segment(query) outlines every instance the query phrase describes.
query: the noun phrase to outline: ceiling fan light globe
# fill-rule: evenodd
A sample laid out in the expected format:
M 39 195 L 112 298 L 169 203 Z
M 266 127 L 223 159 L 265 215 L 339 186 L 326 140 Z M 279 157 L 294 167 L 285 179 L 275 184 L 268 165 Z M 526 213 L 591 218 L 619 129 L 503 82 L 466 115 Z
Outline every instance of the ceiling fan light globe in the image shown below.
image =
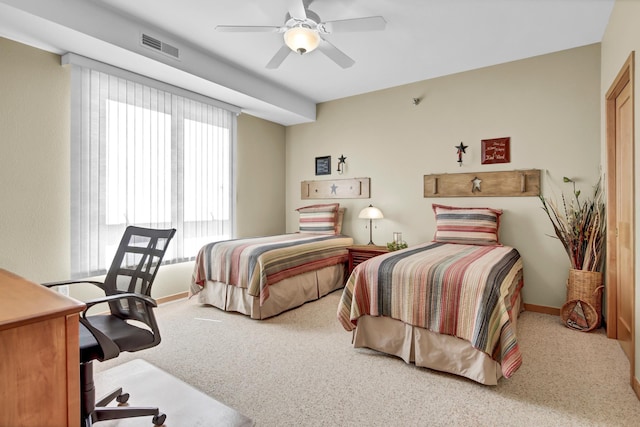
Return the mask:
M 284 40 L 287 46 L 293 51 L 302 55 L 302 54 L 310 52 L 317 48 L 320 42 L 320 37 L 317 31 L 303 26 L 298 26 L 288 29 L 284 34 Z

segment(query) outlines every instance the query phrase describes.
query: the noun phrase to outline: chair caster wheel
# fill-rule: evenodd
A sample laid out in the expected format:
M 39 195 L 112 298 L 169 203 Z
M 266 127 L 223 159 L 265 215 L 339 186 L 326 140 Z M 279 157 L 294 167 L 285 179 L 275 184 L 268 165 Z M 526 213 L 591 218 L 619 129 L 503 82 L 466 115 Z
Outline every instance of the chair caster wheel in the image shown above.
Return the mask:
M 166 414 L 160 413 L 158 415 L 154 416 L 153 417 L 152 421 L 155 426 L 162 426 L 164 423 L 166 419 Z
M 116 401 L 122 404 L 127 402 L 130 396 L 129 393 L 122 393 L 116 397 Z

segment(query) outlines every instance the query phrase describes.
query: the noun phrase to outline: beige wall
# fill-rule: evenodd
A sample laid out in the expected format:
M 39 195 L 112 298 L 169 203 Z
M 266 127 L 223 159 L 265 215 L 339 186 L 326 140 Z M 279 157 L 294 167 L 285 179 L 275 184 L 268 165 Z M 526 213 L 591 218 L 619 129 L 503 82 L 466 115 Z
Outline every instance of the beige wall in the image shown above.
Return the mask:
M 238 236 L 270 234 L 296 230 L 295 208 L 309 203 L 300 199 L 299 181 L 314 178 L 314 157 L 331 154 L 333 171 L 340 154 L 347 157 L 346 173 L 340 177 L 372 177 L 372 198 L 365 200 L 347 199 L 339 201 L 348 208 L 343 231 L 362 243 L 368 242 L 368 231 L 356 213 L 370 202 L 382 209 L 386 217 L 374 231 L 374 241 L 381 244 L 391 240 L 392 231 L 402 231 L 409 245 L 428 240 L 433 235 L 432 201 L 458 205 L 487 205 L 505 209 L 500 235 L 504 243 L 517 247 L 525 258 L 525 300 L 531 304 L 558 307 L 563 303 L 568 263 L 559 243 L 546 235 L 553 232 L 536 198 L 488 198 L 426 199 L 421 196 L 423 174 L 535 168 L 546 170 L 542 185 L 546 193 L 564 174 L 584 181 L 586 190 L 597 179 L 600 161 L 599 44 L 375 92 L 319 105 L 317 122 L 287 128 L 242 114 L 238 122 Z M 68 71 L 60 66 L 58 56 L 0 38 L 3 59 L 1 63 L 0 134 L 2 191 L 0 265 L 35 281 L 59 280 L 68 277 L 69 229 Z M 480 165 L 480 139 L 511 136 L 511 164 Z M 189 264 L 162 268 L 156 289 L 160 296 L 183 291 L 188 286 Z M 463 141 L 468 147 L 462 168 L 457 165 L 454 146 Z M 421 104 L 413 107 L 411 98 L 424 98 Z
M 69 70 L 61 67 L 59 56 L 27 47 L 0 37 L 0 263 L 0 267 L 13 271 L 30 279 L 38 281 L 65 277 L 68 273 L 69 251 Z
M 372 238 L 378 245 L 391 241 L 393 231 L 401 231 L 409 245 L 431 240 L 434 230 L 434 220 L 431 206 L 433 202 L 462 206 L 488 206 L 504 209 L 500 236 L 503 243 L 516 247 L 523 256 L 525 277 L 524 298 L 526 303 L 559 308 L 564 302 L 569 262 L 560 243 L 548 236 L 553 230 L 542 209 L 538 198 L 461 198 L 441 199 L 423 198 L 422 178 L 424 174 L 543 168 L 543 192 L 551 194 L 553 187 L 571 191 L 560 182 L 564 175 L 578 179 L 584 192 L 588 192 L 598 179 L 600 160 L 600 45 L 589 46 L 439 78 L 325 103 L 318 106 L 317 122 L 287 127 L 287 231 L 295 231 L 297 218 L 295 209 L 311 202 L 300 198 L 300 181 L 330 178 L 314 176 L 314 157 L 332 155 L 332 178 L 371 177 L 371 199 L 345 199 L 338 201 L 347 208 L 343 230 L 361 244 L 369 242 L 366 221 L 357 219 L 358 212 L 370 203 L 384 211 L 385 219 L 377 221 Z M 496 165 L 482 165 L 480 159 L 481 139 L 511 136 L 511 163 Z M 462 168 L 458 166 L 455 147 L 462 141 L 468 147 Z M 341 155 L 347 156 L 347 171 L 341 176 L 335 172 L 337 158 Z M 417 107 L 411 102 L 416 96 L 423 99 Z
M 604 154 L 606 146 L 604 98 L 616 76 L 632 51 L 636 51 L 634 76 L 635 82 L 634 92 L 635 100 L 635 129 L 640 129 L 640 109 L 637 104 L 640 99 L 640 72 L 638 66 L 638 53 L 640 46 L 640 2 L 628 0 L 617 0 L 612 13 L 602 41 L 601 79 L 601 92 L 600 96 L 602 107 L 601 117 L 602 129 L 602 151 Z M 636 256 L 635 327 L 636 339 L 635 358 L 635 370 L 636 382 L 640 375 L 640 341 L 637 337 L 640 327 L 640 293 L 637 288 L 640 281 L 640 268 L 638 268 L 637 255 L 640 251 L 640 210 L 636 209 L 636 228 L 635 232 L 636 246 Z M 635 174 L 636 202 L 640 199 L 640 174 Z M 638 141 L 636 136 L 635 165 L 640 164 L 640 152 L 637 148 Z
M 61 280 L 69 278 L 69 70 L 60 66 L 60 57 L 7 39 L 0 38 L 0 149 L 0 266 L 36 282 Z M 284 231 L 284 162 L 285 155 L 284 127 L 242 114 L 238 121 L 238 147 L 237 151 L 238 175 L 237 201 L 238 219 L 236 230 L 239 236 L 280 233 Z M 193 263 L 162 266 L 154 286 L 153 296 L 158 297 L 184 292 L 188 289 Z M 72 296 L 83 299 L 97 294 L 71 291 Z
M 238 119 L 238 160 L 237 164 L 238 180 L 237 203 L 237 237 L 243 237 L 280 234 L 285 232 L 285 196 L 284 192 L 285 172 L 285 127 L 280 125 L 245 114 L 241 114 Z

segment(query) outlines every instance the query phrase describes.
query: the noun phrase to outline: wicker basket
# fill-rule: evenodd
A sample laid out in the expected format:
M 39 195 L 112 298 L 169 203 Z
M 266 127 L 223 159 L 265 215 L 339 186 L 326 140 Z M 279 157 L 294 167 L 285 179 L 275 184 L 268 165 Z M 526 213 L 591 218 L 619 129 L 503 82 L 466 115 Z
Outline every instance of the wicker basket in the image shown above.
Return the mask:
M 568 315 L 575 305 L 575 301 L 582 301 L 583 308 L 589 324 L 590 330 L 600 327 L 602 318 L 602 292 L 603 288 L 602 281 L 602 273 L 583 270 L 570 269 L 567 285 L 567 303 L 564 304 L 561 311 L 562 320 L 566 323 Z M 590 309 L 589 306 L 595 310 L 596 315 L 594 319 Z
M 587 302 L 579 300 L 569 300 L 561 307 L 561 318 L 564 325 L 572 329 L 579 330 L 585 332 L 595 329 L 598 324 L 599 317 L 600 317 L 593 306 Z M 583 329 L 571 324 L 570 321 L 571 315 L 578 303 L 580 304 L 584 315 L 584 318 L 588 326 Z

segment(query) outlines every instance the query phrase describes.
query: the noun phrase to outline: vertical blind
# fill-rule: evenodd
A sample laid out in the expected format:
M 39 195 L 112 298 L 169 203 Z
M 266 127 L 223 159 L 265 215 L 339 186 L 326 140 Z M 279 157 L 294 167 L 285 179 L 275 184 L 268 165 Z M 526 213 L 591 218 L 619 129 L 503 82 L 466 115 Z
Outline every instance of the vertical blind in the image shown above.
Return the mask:
M 209 242 L 231 238 L 234 230 L 234 179 L 233 166 L 235 146 L 236 112 L 210 103 L 203 96 L 186 97 L 183 90 L 172 91 L 168 85 L 131 75 L 119 69 L 114 73 L 105 72 L 104 67 L 89 67 L 72 63 L 71 218 L 71 272 L 74 277 L 85 277 L 104 273 L 108 269 L 125 228 L 130 225 L 154 228 L 176 228 L 177 232 L 165 257 L 165 262 L 178 262 L 193 259 L 201 246 Z

